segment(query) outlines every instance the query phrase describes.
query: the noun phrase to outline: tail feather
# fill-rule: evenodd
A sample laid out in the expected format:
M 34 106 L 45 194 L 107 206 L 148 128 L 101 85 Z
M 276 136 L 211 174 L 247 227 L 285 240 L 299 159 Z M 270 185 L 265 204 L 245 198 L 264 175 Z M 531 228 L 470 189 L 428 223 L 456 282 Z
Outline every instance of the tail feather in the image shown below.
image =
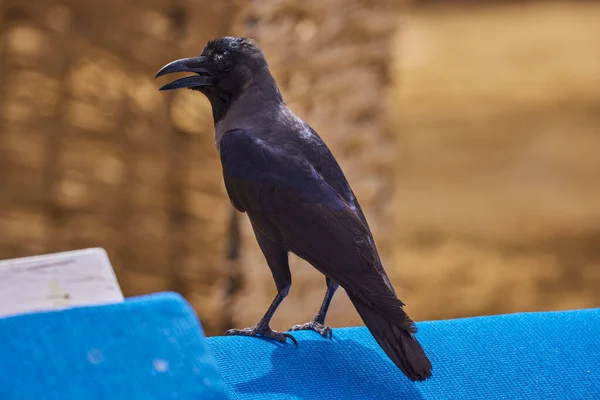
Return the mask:
M 431 376 L 432 365 L 419 343 L 413 334 L 416 333 L 416 327 L 414 323 L 402 309 L 401 307 L 394 307 L 394 315 L 384 316 L 381 312 L 366 305 L 358 298 L 350 293 L 347 293 L 366 326 L 380 346 L 397 367 L 412 381 L 423 381 Z M 398 300 L 399 304 L 403 304 Z

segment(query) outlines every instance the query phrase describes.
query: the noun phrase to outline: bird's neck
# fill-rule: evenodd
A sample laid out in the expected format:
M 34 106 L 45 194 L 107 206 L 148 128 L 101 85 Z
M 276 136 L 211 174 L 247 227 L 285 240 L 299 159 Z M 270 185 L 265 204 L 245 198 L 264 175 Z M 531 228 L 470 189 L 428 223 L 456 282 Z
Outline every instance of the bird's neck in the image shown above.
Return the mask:
M 224 118 L 233 102 L 233 96 L 230 94 L 223 91 L 216 90 L 206 95 L 209 100 L 212 108 L 212 112 L 215 125 Z
M 266 112 L 272 107 L 284 104 L 284 100 L 276 83 L 267 66 L 253 72 L 252 80 L 242 92 L 234 100 L 232 104 L 232 108 L 239 107 L 246 113 L 260 114 Z
M 264 73 L 254 75 L 251 83 L 236 96 L 231 96 L 228 101 L 216 102 L 212 100 L 211 101 L 215 126 L 215 141 L 218 148 L 221 137 L 228 131 L 234 129 L 245 129 L 253 127 L 256 121 L 267 121 L 269 117 L 275 115 L 274 110 L 280 110 L 285 104 L 282 96 L 271 73 L 266 69 Z
M 207 95 L 212 107 L 214 123 L 216 125 L 225 118 L 234 105 L 238 104 L 242 104 L 246 112 L 256 112 L 259 108 L 263 108 L 272 104 L 278 104 L 283 103 L 283 99 L 275 81 L 268 68 L 269 67 L 260 68 L 253 73 L 252 79 L 246 87 L 242 88 L 234 93 L 229 93 L 218 88 Z

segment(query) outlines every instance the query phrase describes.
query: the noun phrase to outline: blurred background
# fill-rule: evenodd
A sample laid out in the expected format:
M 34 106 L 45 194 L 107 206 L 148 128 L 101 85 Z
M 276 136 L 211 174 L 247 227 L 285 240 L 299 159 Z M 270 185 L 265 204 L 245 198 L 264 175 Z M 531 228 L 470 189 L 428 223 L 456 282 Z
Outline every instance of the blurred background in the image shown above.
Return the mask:
M 199 94 L 186 91 L 159 93 L 153 76 L 166 62 L 199 54 L 207 40 L 224 35 L 250 36 L 260 42 L 289 106 L 321 134 L 344 169 L 367 214 L 386 268 L 414 320 L 437 319 L 525 311 L 600 307 L 600 3 L 589 1 L 546 1 L 256 0 L 252 1 L 218 0 L 0 0 L 0 259 L 98 246 L 106 248 L 126 296 L 169 290 L 180 292 L 193 304 L 209 335 L 221 334 L 224 329 L 254 325 L 276 294 L 274 284 L 247 222 L 233 213 L 223 187 L 208 101 Z M 312 319 L 326 290 L 323 277 L 299 259 L 292 260 L 293 287 L 272 322 L 276 330 Z M 327 320 L 333 327 L 362 323 L 342 291 L 338 292 Z

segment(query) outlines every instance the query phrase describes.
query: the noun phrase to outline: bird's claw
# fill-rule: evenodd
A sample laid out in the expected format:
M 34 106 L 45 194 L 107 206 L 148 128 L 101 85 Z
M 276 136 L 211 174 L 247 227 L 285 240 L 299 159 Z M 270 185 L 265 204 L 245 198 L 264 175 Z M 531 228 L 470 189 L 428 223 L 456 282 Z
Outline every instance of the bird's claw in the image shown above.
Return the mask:
M 224 335 L 227 336 L 260 336 L 266 338 L 272 339 L 281 343 L 285 343 L 288 338 L 293 342 L 296 347 L 298 347 L 298 344 L 295 338 L 291 335 L 287 333 L 280 332 L 272 330 L 269 326 L 263 327 L 256 326 L 248 328 L 240 329 L 231 329 L 226 331 Z
M 332 329 L 327 326 L 315 321 L 307 323 L 293 326 L 290 330 L 291 331 L 308 330 L 312 330 L 318 333 L 325 338 L 328 336 L 331 341 L 332 337 Z

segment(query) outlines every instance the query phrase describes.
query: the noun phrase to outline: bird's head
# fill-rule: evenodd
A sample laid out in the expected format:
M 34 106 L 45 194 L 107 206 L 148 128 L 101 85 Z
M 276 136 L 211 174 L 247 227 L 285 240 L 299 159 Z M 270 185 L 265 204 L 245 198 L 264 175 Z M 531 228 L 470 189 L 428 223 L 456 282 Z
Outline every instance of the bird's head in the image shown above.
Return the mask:
M 213 98 L 234 98 L 250 86 L 258 73 L 265 69 L 269 70 L 263 54 L 253 40 L 235 37 L 222 37 L 208 42 L 200 55 L 195 57 L 180 59 L 167 64 L 158 71 L 155 78 L 165 75 L 178 72 L 191 72 L 192 76 L 181 78 L 162 86 L 159 90 L 169 90 L 183 88 L 187 88 L 198 91 L 206 95 L 212 103 Z

